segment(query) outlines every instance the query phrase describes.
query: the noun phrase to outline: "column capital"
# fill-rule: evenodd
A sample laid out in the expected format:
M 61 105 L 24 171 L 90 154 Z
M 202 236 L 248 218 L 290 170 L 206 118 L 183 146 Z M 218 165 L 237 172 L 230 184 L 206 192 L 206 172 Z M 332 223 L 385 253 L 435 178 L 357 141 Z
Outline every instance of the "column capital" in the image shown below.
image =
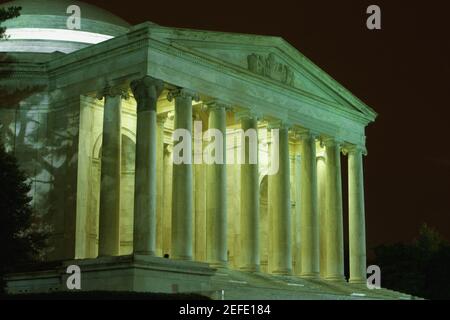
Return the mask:
M 270 120 L 269 119 L 267 128 L 270 130 L 275 129 L 290 129 L 294 126 L 293 125 L 291 122 L 283 120 L 278 120 L 278 119 L 276 120 Z
M 336 146 L 340 148 L 343 146 L 343 141 L 337 138 L 333 137 L 322 137 L 321 140 L 321 146 L 329 147 Z
M 232 109 L 231 105 L 224 102 L 220 100 L 216 99 L 212 99 L 210 100 L 206 100 L 204 104 L 206 108 L 208 111 L 216 109 L 225 109 L 225 111 L 229 111 Z
M 153 78 L 149 76 L 145 76 L 145 77 L 131 82 L 130 87 L 133 93 L 135 99 L 138 103 L 137 112 L 148 110 L 156 110 L 156 102 L 162 92 L 164 88 L 164 82 L 161 80 Z
M 101 100 L 106 97 L 115 97 L 120 96 L 124 99 L 128 99 L 129 97 L 129 93 L 125 86 L 123 85 L 115 85 L 107 84 L 103 89 L 98 92 L 97 93 L 97 100 Z
M 346 144 L 342 146 L 342 151 L 344 155 L 353 155 L 359 152 L 363 155 L 366 156 L 367 156 L 367 151 L 366 147 L 362 145 L 352 144 Z
M 308 129 L 302 129 L 296 128 L 292 130 L 296 139 L 303 141 L 309 139 L 313 139 L 315 140 L 320 138 L 320 134 L 316 131 Z
M 169 116 L 169 112 L 164 112 L 166 113 L 161 113 L 157 115 L 157 124 L 160 126 L 164 126 L 165 123 Z
M 175 88 L 177 89 L 173 89 L 169 90 L 167 97 L 168 101 L 170 102 L 178 98 L 190 99 L 197 102 L 201 100 L 199 94 L 191 90 L 183 88 Z
M 237 121 L 239 121 L 245 119 L 249 119 L 258 120 L 262 118 L 261 114 L 252 109 L 244 109 L 246 110 L 242 110 L 235 113 L 235 117 Z

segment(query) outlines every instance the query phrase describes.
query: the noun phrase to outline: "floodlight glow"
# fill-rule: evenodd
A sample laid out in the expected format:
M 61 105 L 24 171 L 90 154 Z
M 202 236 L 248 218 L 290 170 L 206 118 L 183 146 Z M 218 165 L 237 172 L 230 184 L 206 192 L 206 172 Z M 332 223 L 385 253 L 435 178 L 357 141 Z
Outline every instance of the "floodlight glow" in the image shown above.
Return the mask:
M 7 29 L 6 34 L 10 40 L 48 40 L 63 41 L 83 43 L 90 44 L 97 44 L 113 38 L 113 36 L 94 33 L 74 30 L 59 29 L 41 28 L 14 28 L 12 29 Z

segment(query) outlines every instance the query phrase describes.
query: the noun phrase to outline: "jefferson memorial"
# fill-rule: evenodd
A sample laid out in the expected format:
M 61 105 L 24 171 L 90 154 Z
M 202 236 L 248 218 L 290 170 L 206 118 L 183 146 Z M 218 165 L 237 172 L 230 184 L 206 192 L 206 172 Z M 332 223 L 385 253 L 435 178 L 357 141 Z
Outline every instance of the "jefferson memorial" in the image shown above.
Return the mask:
M 411 298 L 407 295 L 383 289 L 371 290 L 367 287 L 363 167 L 363 158 L 366 154 L 366 127 L 376 119 L 376 113 L 283 39 L 278 37 L 171 28 L 147 22 L 135 26 L 106 11 L 85 3 L 69 0 L 16 0 L 0 6 L 22 6 L 21 16 L 5 22 L 8 39 L 0 41 L 0 138 L 30 178 L 34 210 L 45 223 L 51 226 L 50 250 L 42 267 L 7 276 L 8 291 L 12 293 L 66 291 L 67 266 L 78 265 L 81 271 L 81 289 L 176 293 L 195 292 L 219 299 L 360 299 Z M 175 139 L 174 132 L 180 128 L 192 134 L 192 141 L 184 141 L 188 155 L 201 155 L 209 141 L 201 132 L 213 128 L 223 134 L 223 152 L 227 163 L 174 163 Z M 238 139 L 248 129 L 256 132 L 257 161 L 253 164 L 232 161 L 241 145 L 246 160 L 252 148 L 250 138 Z M 344 207 L 348 207 L 348 249 L 344 244 Z M 72 29 L 70 22 L 78 12 L 81 19 L 78 27 Z M 344 273 L 344 250 L 348 252 L 349 276 Z M 269 172 L 273 158 L 279 160 L 276 172 Z M 343 179 L 347 179 L 348 191 L 342 192 Z M 341 168 L 348 165 L 348 176 L 343 177 Z M 200 123 L 200 135 L 194 132 Z M 278 148 L 272 148 L 276 136 Z

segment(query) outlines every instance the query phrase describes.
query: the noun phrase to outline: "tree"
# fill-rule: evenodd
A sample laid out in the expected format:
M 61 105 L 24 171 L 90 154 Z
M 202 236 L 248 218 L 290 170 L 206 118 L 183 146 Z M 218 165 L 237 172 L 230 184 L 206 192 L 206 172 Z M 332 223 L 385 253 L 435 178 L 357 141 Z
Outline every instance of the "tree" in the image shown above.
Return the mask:
M 6 21 L 18 17 L 22 8 L 14 6 L 15 7 L 0 8 L 0 42 L 9 39 L 5 34 L 7 28 L 1 25 Z M 0 64 L 6 64 L 14 62 L 9 55 L 5 53 L 0 53 Z M 10 73 L 3 70 L 1 70 L 0 75 L 0 79 L 9 77 Z M 0 86 L 0 101 L 4 101 L 4 88 Z
M 441 236 L 437 231 L 423 223 L 418 236 L 412 243 L 408 244 L 401 243 L 390 245 L 382 245 L 375 248 L 374 251 L 376 257 L 373 263 L 378 265 L 381 269 L 382 275 L 382 286 L 386 288 L 404 292 L 428 299 L 450 299 L 450 275 L 447 268 L 450 264 L 450 246 Z
M 51 231 L 50 227 L 41 222 L 41 218 L 33 209 L 31 205 L 31 199 L 28 195 L 30 191 L 30 184 L 24 172 L 20 169 L 16 159 L 13 155 L 7 153 L 0 138 L 0 241 L 1 245 L 0 250 L 0 294 L 4 288 L 3 276 L 7 273 L 16 271 L 19 265 L 43 259 L 49 250 L 47 244 L 47 240 Z M 1 24 L 7 20 L 15 18 L 20 15 L 21 7 L 0 8 L 0 42 L 8 39 L 5 35 L 6 29 Z M 5 64 L 13 62 L 13 59 L 6 54 L 0 54 L 0 63 Z M 7 106 L 4 89 L 3 84 L 0 88 L 0 95 L 2 103 L 1 107 Z M 2 73 L 2 78 L 9 78 L 9 73 Z M 6 127 L 5 122 L 0 127 Z
M 46 241 L 50 230 L 41 223 L 39 217 L 34 213 L 30 204 L 31 199 L 28 195 L 30 189 L 30 185 L 25 175 L 19 168 L 16 158 L 6 152 L 2 143 L 0 141 L 0 241 L 1 245 L 0 256 L 0 280 L 6 273 L 14 271 L 18 265 L 41 259 L 46 252 L 47 243 Z M 3 288 L 4 284 L 0 288 L 0 292 Z
M 7 20 L 18 17 L 20 14 L 21 7 L 19 7 L 13 6 L 15 7 L 1 8 L 0 9 L 0 39 L 4 39 L 5 35 L 6 27 L 1 26 L 1 24 Z

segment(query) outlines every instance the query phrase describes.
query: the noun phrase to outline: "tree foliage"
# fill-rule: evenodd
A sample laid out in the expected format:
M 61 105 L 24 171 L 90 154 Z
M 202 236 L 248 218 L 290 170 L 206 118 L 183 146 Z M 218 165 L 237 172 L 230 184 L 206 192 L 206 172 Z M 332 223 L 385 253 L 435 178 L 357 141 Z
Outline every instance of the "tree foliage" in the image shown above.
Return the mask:
M 52 228 L 43 223 L 39 214 L 34 211 L 31 205 L 31 199 L 28 195 L 30 191 L 30 184 L 24 172 L 20 169 L 16 159 L 14 156 L 6 152 L 4 145 L 0 142 L 0 242 L 2 245 L 0 251 L 0 294 L 4 288 L 3 276 L 7 273 L 16 271 L 16 268 L 21 265 L 38 260 L 42 260 L 49 250 L 47 240 Z M 13 6 L 15 7 L 0 8 L 0 40 L 8 40 L 5 35 L 6 27 L 2 26 L 2 23 L 9 19 L 17 18 L 20 15 L 21 7 Z M 0 54 L 0 63 L 6 64 L 13 61 L 6 54 Z M 0 97 L 2 97 L 0 107 L 5 107 L 4 91 L 4 87 L 0 86 Z M 9 76 L 2 73 L 1 78 Z M 3 128 L 7 125 L 3 123 Z
M 12 7 L 4 8 L 0 8 L 0 39 L 3 39 L 5 36 L 6 27 L 1 26 L 1 24 L 7 20 L 18 17 L 22 8 L 20 7 L 14 6 Z
M 16 158 L 6 152 L 4 146 L 0 143 L 0 243 L 2 244 L 0 252 L 0 280 L 5 273 L 13 272 L 18 265 L 42 259 L 46 252 L 47 244 L 47 237 L 51 230 L 40 221 L 39 216 L 34 213 L 30 203 L 32 199 L 27 195 L 30 191 L 30 185 L 25 175 L 19 168 Z
M 381 269 L 381 275 L 382 286 L 386 288 L 411 294 L 428 299 L 450 299 L 450 273 L 448 272 L 450 264 L 450 244 L 444 240 L 437 231 L 424 224 L 420 229 L 418 238 L 409 244 L 400 243 L 391 245 L 383 245 L 379 246 L 374 249 L 375 257 L 373 264 L 377 264 Z

